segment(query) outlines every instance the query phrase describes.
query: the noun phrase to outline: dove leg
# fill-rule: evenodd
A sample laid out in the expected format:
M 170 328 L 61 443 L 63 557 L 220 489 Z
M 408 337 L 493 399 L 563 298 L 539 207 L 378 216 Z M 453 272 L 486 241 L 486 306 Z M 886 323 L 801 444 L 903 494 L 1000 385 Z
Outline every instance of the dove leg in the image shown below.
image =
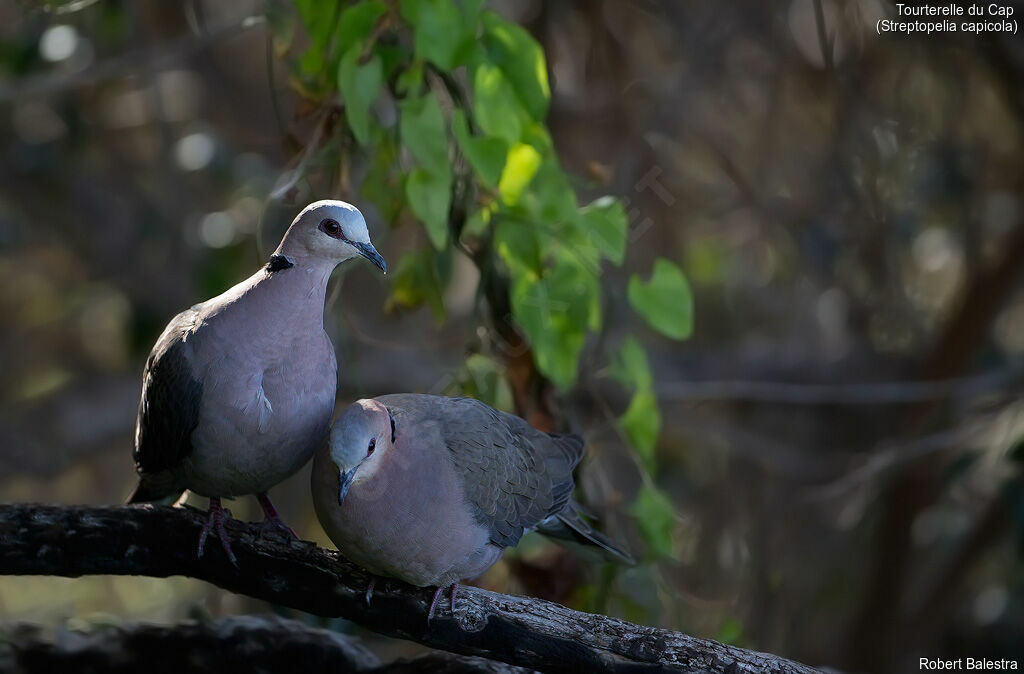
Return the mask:
M 260 525 L 260 536 L 269 529 L 278 529 L 292 538 L 299 539 L 293 530 L 284 523 L 281 519 L 266 493 L 256 495 L 265 515 L 265 519 Z
M 451 593 L 450 600 L 450 605 L 453 617 L 455 614 L 455 602 L 458 583 L 453 583 L 450 587 L 439 586 L 433 596 L 428 613 L 428 624 L 433 617 L 437 606 L 442 596 L 445 589 L 450 589 Z
M 427 620 L 428 624 L 431 620 L 434 614 L 436 607 L 443 592 L 444 588 L 440 585 L 436 590 L 433 596 L 428 612 Z
M 227 556 L 234 566 L 239 567 L 238 562 L 230 546 L 225 528 L 225 522 L 231 519 L 231 511 L 221 507 L 221 498 L 211 497 L 209 501 L 209 513 L 208 518 L 201 530 L 197 553 L 198 558 L 203 558 L 207 538 L 212 530 L 218 537 Z

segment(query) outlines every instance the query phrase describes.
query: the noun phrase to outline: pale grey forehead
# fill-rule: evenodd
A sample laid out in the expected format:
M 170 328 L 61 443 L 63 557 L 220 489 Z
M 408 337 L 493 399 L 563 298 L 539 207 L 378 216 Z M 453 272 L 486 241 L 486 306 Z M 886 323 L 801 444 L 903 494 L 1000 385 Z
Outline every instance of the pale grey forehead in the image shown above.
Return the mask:
M 375 416 L 381 412 L 361 400 L 348 406 L 336 420 L 331 431 L 331 438 L 340 440 L 346 435 L 353 435 L 360 436 L 370 432 L 374 425 Z
M 333 218 L 344 224 L 362 224 L 365 228 L 365 219 L 359 210 L 354 206 L 346 202 L 335 200 L 322 200 L 310 204 L 300 213 L 299 217 L 310 215 L 320 218 Z
M 339 441 L 346 439 L 346 436 L 355 434 L 360 435 L 368 430 L 369 422 L 369 418 L 365 411 L 354 405 L 351 405 L 337 418 L 331 430 L 331 439 Z

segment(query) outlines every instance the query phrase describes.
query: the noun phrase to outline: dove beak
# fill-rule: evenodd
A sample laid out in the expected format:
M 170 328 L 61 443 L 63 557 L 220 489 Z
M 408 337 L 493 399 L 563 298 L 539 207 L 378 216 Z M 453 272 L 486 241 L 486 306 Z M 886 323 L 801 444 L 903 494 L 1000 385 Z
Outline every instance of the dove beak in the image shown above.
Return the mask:
M 364 257 L 380 269 L 385 274 L 387 274 L 387 264 L 383 257 L 379 254 L 372 244 L 368 242 L 352 242 L 352 245 L 356 248 L 360 255 Z
M 351 469 L 347 471 L 341 471 L 339 477 L 338 502 L 339 506 L 343 505 L 345 499 L 354 478 L 355 469 Z

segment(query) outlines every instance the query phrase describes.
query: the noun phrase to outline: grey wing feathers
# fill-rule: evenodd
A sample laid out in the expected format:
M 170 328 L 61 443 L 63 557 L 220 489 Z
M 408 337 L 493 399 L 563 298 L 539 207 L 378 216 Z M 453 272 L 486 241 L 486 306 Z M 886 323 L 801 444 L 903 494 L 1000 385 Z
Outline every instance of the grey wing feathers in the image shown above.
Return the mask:
M 631 555 L 602 533 L 591 526 L 581 515 L 581 508 L 571 497 L 574 488 L 573 471 L 583 457 L 585 447 L 583 439 L 578 435 L 572 434 L 564 435 L 544 433 L 535 429 L 519 417 L 499 412 L 500 416 L 519 434 L 532 440 L 533 444 L 543 452 L 552 480 L 552 505 L 547 518 L 536 527 L 544 535 L 585 545 L 594 546 L 602 550 L 607 558 L 620 563 L 635 564 Z
M 552 479 L 552 494 L 553 502 L 548 515 L 555 514 L 562 511 L 568 502 L 575 487 L 573 476 L 574 469 L 582 458 L 584 449 L 584 442 L 581 436 L 573 434 L 568 435 L 542 434 L 539 440 L 535 444 L 545 450 L 545 455 L 548 471 Z
M 195 378 L 183 338 L 184 333 L 194 325 L 195 311 L 191 309 L 176 316 L 157 342 L 147 361 L 143 377 L 143 389 L 138 412 L 135 447 L 132 455 L 140 474 L 159 473 L 173 467 L 189 455 L 192 449 L 191 435 L 198 422 L 203 384 Z
M 499 412 L 472 398 L 444 399 L 441 432 L 456 467 L 462 472 L 467 498 L 474 509 L 477 520 L 489 529 L 492 543 L 504 547 L 515 546 L 525 531 L 530 530 L 565 507 L 573 488 L 572 471 L 583 455 L 583 442 L 578 436 L 553 436 L 536 430 L 520 418 Z
M 547 473 L 552 481 L 552 504 L 549 510 L 549 516 L 560 512 L 568 502 L 574 488 L 573 472 L 583 457 L 585 449 L 583 438 L 575 434 L 564 434 L 545 433 L 534 428 L 520 417 L 502 412 L 495 412 L 508 425 L 513 432 L 530 443 L 543 457 Z

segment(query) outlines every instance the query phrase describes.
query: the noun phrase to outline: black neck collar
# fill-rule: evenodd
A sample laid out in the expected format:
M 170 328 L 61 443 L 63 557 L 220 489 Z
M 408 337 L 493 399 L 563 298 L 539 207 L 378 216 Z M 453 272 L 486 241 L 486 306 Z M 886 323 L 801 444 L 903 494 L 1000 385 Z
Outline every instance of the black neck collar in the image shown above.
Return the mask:
M 271 272 L 275 272 L 293 267 L 295 263 L 283 255 L 276 254 L 271 256 L 266 266 L 267 271 Z

